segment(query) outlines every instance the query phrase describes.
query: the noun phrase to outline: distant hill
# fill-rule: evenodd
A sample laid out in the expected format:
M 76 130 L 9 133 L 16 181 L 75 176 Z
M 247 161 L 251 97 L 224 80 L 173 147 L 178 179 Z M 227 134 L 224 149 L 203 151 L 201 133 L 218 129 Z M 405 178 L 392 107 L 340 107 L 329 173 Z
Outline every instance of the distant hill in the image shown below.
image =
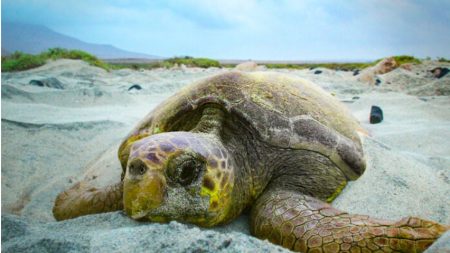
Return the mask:
M 104 59 L 130 58 L 151 59 L 157 59 L 162 57 L 127 51 L 117 48 L 111 45 L 107 45 L 88 43 L 75 38 L 58 33 L 44 26 L 16 23 L 2 22 L 1 33 L 2 31 L 1 44 L 2 53 L 11 53 L 16 51 L 20 51 L 32 54 L 36 54 L 51 48 L 59 47 L 69 49 L 77 49 L 85 51 L 95 55 L 99 58 Z

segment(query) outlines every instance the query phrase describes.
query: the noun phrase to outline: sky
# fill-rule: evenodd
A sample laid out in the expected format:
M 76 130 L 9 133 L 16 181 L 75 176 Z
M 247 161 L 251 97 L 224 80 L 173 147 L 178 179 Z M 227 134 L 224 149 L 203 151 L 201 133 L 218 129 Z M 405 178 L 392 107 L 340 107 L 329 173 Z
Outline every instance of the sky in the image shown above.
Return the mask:
M 443 57 L 450 58 L 450 0 L 334 0 L 152 0 L 57 0 L 2 0 L 2 22 L 17 22 L 44 25 L 56 31 L 91 43 L 110 44 L 122 49 L 166 57 L 190 55 L 189 56 L 222 59 L 286 60 L 369 60 L 394 55 L 408 54 L 423 58 L 428 57 Z

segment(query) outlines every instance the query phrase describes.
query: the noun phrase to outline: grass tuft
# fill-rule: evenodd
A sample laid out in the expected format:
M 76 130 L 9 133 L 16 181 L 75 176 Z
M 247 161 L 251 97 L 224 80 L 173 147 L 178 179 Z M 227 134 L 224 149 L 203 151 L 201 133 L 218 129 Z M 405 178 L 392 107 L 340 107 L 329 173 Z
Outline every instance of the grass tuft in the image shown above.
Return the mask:
M 197 67 L 201 68 L 218 67 L 218 68 L 223 67 L 218 61 L 212 59 L 206 58 L 195 58 L 188 56 L 178 57 L 171 58 L 156 62 L 150 63 L 110 63 L 110 68 L 114 69 L 128 68 L 136 70 L 141 69 L 169 68 L 177 66 L 181 66 L 182 64 L 188 67 Z
M 16 52 L 11 55 L 6 57 L 2 57 L 2 71 L 20 71 L 38 67 L 45 64 L 48 60 L 65 59 L 80 59 L 94 66 L 102 68 L 108 71 L 112 69 L 119 69 L 128 68 L 136 70 L 141 69 L 170 68 L 183 65 L 190 67 L 197 67 L 201 68 L 218 67 L 233 68 L 237 64 L 220 64 L 219 61 L 207 58 L 196 58 L 188 56 L 171 58 L 160 61 L 149 63 L 106 63 L 100 60 L 95 56 L 80 50 L 69 50 L 61 48 L 52 48 L 40 54 L 36 55 L 27 54 L 20 52 Z M 263 64 L 269 69 L 305 69 L 326 68 L 335 70 L 351 71 L 373 66 L 383 59 L 380 59 L 373 62 L 336 63 L 271 63 Z M 411 56 L 403 55 L 392 56 L 399 65 L 407 63 L 421 64 L 421 60 Z M 443 58 L 438 58 L 438 62 L 449 62 L 450 60 Z
M 25 70 L 33 68 L 38 67 L 45 64 L 46 60 L 44 57 L 37 55 L 33 55 L 27 54 L 17 51 L 12 54 L 11 55 L 6 57 L 2 57 L 1 67 L 2 71 L 18 71 Z
M 90 64 L 90 65 L 102 68 L 106 70 L 110 69 L 108 65 L 94 56 L 86 52 L 79 50 L 69 50 L 61 48 L 51 48 L 46 51 L 36 55 L 28 54 L 17 51 L 10 56 L 2 57 L 1 67 L 3 71 L 19 71 L 26 70 L 38 67 L 44 65 L 48 60 L 65 59 L 79 59 L 84 61 Z
M 362 69 L 373 65 L 373 63 L 310 63 L 288 64 L 281 64 L 275 63 L 277 64 L 266 64 L 264 65 L 268 68 L 277 69 L 281 68 L 286 69 L 306 69 L 325 68 L 335 70 L 352 71 L 358 69 Z
M 165 60 L 165 62 L 175 65 L 175 64 L 179 65 L 183 64 L 188 67 L 198 67 L 202 68 L 217 67 L 221 67 L 220 63 L 217 61 L 212 59 L 206 58 L 195 58 L 187 56 L 183 57 L 176 57 Z
M 403 55 L 400 55 L 396 56 L 392 56 L 399 66 L 403 64 L 409 63 L 416 64 L 420 64 L 422 61 L 420 59 L 413 57 L 415 56 Z M 379 62 L 385 58 L 383 58 L 375 61 L 374 64 L 378 63 Z

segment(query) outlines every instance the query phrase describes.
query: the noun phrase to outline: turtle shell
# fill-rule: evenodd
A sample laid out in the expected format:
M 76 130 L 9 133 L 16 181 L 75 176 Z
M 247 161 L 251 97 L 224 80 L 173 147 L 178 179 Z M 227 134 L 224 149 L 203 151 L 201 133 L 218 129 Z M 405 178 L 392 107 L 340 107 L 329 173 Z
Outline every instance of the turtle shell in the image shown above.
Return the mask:
M 185 87 L 158 106 L 145 117 L 124 140 L 119 150 L 119 158 L 124 170 L 129 154 L 130 145 L 135 141 L 150 135 L 173 131 L 188 131 L 194 128 L 197 121 L 193 119 L 188 120 L 185 116 L 207 104 L 218 104 L 228 112 L 246 120 L 260 140 L 281 148 L 307 149 L 322 153 L 333 160 L 340 167 L 349 167 L 363 169 L 364 165 L 361 146 L 357 131 L 359 124 L 338 100 L 311 82 L 284 74 L 265 72 L 254 72 L 250 73 L 236 72 L 227 72 L 197 82 Z

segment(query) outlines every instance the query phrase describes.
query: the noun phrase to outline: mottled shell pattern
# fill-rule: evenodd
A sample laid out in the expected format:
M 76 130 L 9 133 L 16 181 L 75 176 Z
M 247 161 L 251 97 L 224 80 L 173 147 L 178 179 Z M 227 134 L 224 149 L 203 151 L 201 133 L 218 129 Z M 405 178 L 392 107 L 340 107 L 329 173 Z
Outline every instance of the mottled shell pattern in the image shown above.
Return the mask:
M 161 104 L 148 114 L 125 139 L 119 150 L 119 158 L 125 171 L 132 143 L 147 136 L 165 132 L 178 131 L 183 127 L 182 116 L 208 103 L 215 103 L 221 106 L 230 113 L 234 114 L 247 121 L 260 139 L 270 144 L 281 148 L 304 149 L 315 151 L 327 156 L 337 165 L 347 171 L 353 180 L 358 176 L 352 175 L 350 167 L 364 167 L 363 155 L 354 156 L 351 154 L 363 154 L 358 134 L 359 124 L 339 101 L 323 90 L 306 80 L 276 73 L 260 72 L 245 73 L 241 72 L 227 72 L 195 83 L 184 88 Z M 342 143 L 328 137 L 331 131 L 335 131 L 342 138 Z

